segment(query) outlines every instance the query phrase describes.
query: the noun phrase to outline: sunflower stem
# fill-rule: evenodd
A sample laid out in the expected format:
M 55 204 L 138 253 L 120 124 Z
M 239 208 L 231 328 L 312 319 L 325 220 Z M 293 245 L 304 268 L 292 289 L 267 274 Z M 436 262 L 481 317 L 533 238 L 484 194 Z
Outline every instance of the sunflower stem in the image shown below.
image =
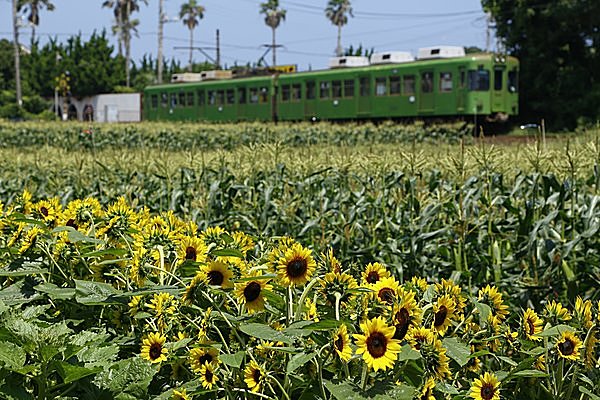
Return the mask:
M 290 400 L 290 398 L 286 390 L 284 389 L 279 381 L 279 380 L 272 376 L 269 376 L 277 385 L 282 392 L 286 399 L 289 400 Z M 275 392 L 274 393 L 275 395 Z
M 293 322 L 292 317 L 293 319 L 293 291 L 291 283 L 288 287 L 288 318 L 287 322 L 288 326 Z
M 368 367 L 366 363 L 364 363 L 362 371 L 361 384 L 361 388 L 363 392 L 366 390 L 367 379 Z
M 336 320 L 339 321 L 340 319 L 340 303 L 342 295 L 338 292 L 335 292 L 336 303 L 335 304 L 335 312 Z
M 307 296 L 310 291 L 319 280 L 319 279 L 315 277 L 310 281 L 304 289 L 301 295 L 296 312 L 294 317 L 294 321 L 296 321 L 300 320 L 301 314 L 303 310 L 304 304 L 305 301 Z

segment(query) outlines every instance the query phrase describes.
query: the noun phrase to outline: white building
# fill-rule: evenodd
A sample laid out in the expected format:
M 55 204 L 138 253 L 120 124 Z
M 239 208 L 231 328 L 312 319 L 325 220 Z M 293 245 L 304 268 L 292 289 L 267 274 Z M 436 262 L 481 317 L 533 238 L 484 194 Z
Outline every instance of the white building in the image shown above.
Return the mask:
M 73 115 L 77 114 L 77 119 L 81 121 L 89 121 L 90 119 L 96 122 L 137 122 L 141 121 L 141 111 L 142 101 L 140 93 L 126 93 L 122 94 L 104 94 L 78 99 L 72 98 L 69 107 L 69 115 Z

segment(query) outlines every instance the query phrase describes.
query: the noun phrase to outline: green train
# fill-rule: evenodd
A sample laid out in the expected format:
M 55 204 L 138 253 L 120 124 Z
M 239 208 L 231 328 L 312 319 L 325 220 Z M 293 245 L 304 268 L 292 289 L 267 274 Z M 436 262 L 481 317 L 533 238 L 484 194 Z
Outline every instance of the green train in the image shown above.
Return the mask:
M 343 64 L 356 61 L 356 57 L 332 59 L 340 64 L 326 70 L 291 73 L 274 72 L 264 76 L 242 77 L 206 80 L 195 82 L 162 84 L 148 87 L 143 91 L 143 118 L 152 121 L 270 121 L 398 119 L 457 118 L 468 120 L 504 121 L 518 114 L 518 76 L 519 64 L 517 58 L 491 53 L 461 54 L 442 48 L 420 49 L 416 60 L 387 54 L 378 54 L 378 62 L 354 67 Z

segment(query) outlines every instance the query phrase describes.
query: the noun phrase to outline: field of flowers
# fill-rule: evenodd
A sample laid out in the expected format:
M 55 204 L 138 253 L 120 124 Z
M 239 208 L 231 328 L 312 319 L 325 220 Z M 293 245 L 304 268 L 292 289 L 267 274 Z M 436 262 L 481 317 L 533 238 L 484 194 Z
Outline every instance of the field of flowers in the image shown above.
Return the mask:
M 0 300 L 0 399 L 470 399 L 600 399 L 600 152 L 599 131 L 546 142 L 533 139 L 513 145 L 496 145 L 468 137 L 469 127 L 299 125 L 167 125 L 97 126 L 0 123 Z

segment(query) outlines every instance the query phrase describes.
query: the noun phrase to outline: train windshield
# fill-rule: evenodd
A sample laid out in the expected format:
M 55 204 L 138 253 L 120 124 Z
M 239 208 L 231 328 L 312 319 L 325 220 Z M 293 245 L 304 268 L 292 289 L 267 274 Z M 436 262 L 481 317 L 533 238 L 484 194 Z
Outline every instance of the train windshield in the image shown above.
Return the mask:
M 508 90 L 511 92 L 518 92 L 518 70 L 514 69 L 508 72 Z
M 472 91 L 488 91 L 490 87 L 490 74 L 489 70 L 483 69 L 476 70 L 468 70 L 468 89 Z

